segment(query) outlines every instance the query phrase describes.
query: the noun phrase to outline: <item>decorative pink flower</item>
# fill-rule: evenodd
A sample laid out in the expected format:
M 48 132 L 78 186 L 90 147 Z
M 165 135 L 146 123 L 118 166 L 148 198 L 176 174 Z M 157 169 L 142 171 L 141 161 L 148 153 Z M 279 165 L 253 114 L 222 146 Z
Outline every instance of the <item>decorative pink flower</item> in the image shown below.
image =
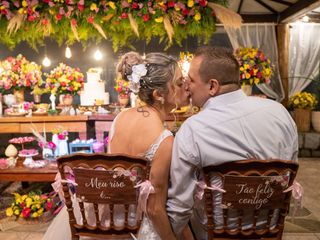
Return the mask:
M 30 216 L 31 210 L 30 208 L 25 208 L 21 211 L 23 212 L 21 213 L 23 218 L 28 218 Z
M 145 22 L 149 21 L 150 17 L 150 15 L 149 14 L 145 14 L 143 17 L 143 21 Z
M 171 8 L 173 8 L 175 4 L 174 1 L 169 1 L 168 3 L 168 7 Z
M 51 141 L 47 143 L 47 147 L 51 149 L 55 149 L 56 148 L 56 144 L 53 142 Z
M 45 205 L 46 212 L 47 211 L 48 211 L 52 209 L 53 207 L 53 202 L 51 201 L 47 201 Z

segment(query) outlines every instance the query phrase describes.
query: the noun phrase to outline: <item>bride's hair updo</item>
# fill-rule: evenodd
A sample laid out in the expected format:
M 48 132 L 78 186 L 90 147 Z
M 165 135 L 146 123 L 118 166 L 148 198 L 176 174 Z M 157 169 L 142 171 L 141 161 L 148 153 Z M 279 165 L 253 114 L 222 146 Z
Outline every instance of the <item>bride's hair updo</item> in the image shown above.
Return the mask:
M 173 58 L 165 54 L 161 53 L 150 53 L 146 55 L 145 59 L 142 58 L 142 56 L 135 52 L 128 52 L 122 56 L 117 66 L 117 72 L 121 74 L 122 79 L 129 81 L 128 76 L 132 75 L 132 66 L 140 64 L 145 64 L 147 71 L 146 75 L 141 77 L 139 82 L 140 86 L 138 93 L 138 95 L 141 100 L 149 105 L 153 105 L 155 101 L 153 97 L 153 91 L 157 89 L 159 93 L 165 94 L 168 93 L 168 88 L 167 83 L 171 81 L 175 81 L 175 76 L 178 65 L 177 61 Z

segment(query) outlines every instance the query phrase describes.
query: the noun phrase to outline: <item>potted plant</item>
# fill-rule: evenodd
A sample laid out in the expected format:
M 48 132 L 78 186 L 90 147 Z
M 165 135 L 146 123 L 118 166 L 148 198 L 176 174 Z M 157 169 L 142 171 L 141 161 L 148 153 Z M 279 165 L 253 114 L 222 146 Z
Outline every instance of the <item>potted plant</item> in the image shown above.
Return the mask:
M 315 109 L 317 105 L 317 100 L 316 96 L 310 93 L 306 92 L 298 92 L 296 93 L 290 97 L 288 104 L 289 109 L 293 109 L 293 117 L 297 125 L 297 127 L 298 131 L 302 132 L 306 132 L 310 130 L 311 114 L 311 110 Z
M 243 48 L 238 48 L 235 52 L 235 56 L 239 62 L 240 70 L 240 82 L 243 90 L 247 95 L 251 95 L 252 91 L 252 86 L 255 84 L 260 84 L 264 83 L 268 84 L 270 83 L 270 79 L 272 75 L 272 69 L 270 59 L 267 58 L 262 51 L 256 48 L 241 47 Z

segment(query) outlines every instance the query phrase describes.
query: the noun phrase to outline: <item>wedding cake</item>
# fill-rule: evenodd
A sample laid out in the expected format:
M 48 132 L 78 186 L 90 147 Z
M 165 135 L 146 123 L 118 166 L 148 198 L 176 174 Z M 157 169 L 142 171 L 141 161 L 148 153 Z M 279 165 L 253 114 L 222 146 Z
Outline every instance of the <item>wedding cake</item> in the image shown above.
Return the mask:
M 82 106 L 104 105 L 109 104 L 109 93 L 105 91 L 105 85 L 104 81 L 100 79 L 101 70 L 96 68 L 90 68 L 87 73 L 87 81 L 88 82 L 84 83 L 84 88 L 80 95 L 80 101 Z

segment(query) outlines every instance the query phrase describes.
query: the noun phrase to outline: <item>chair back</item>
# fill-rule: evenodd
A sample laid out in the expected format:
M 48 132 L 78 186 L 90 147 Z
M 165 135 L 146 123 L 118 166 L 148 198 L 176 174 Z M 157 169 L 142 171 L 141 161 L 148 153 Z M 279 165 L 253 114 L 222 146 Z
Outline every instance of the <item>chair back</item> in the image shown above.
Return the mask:
M 146 159 L 122 154 L 89 154 L 79 153 L 74 155 L 63 156 L 57 159 L 59 171 L 61 175 L 65 201 L 69 216 L 69 222 L 72 234 L 72 239 L 77 239 L 81 236 L 112 238 L 126 237 L 130 238 L 130 234 L 136 234 L 140 226 L 141 220 L 136 218 L 133 224 L 129 219 L 132 215 L 136 216 L 131 207 L 136 208 L 139 194 L 139 189 L 135 187 L 137 183 L 148 179 L 150 168 L 149 163 Z M 101 215 L 108 213 L 107 224 L 103 221 Z M 122 224 L 117 224 L 119 213 L 123 218 Z M 74 183 L 65 179 L 70 179 L 70 174 L 74 179 Z M 118 206 L 122 209 L 117 213 Z M 75 195 L 77 201 L 73 200 Z M 74 206 L 76 201 L 77 207 Z
M 285 217 L 288 213 L 290 205 L 291 191 L 284 191 L 293 184 L 298 168 L 298 164 L 287 161 L 279 160 L 264 160 L 250 159 L 225 163 L 217 166 L 209 166 L 203 168 L 206 183 L 209 187 L 214 181 L 214 177 L 220 184 L 225 193 L 218 193 L 207 188 L 204 193 L 207 218 L 207 225 L 208 239 L 281 239 L 283 231 Z

